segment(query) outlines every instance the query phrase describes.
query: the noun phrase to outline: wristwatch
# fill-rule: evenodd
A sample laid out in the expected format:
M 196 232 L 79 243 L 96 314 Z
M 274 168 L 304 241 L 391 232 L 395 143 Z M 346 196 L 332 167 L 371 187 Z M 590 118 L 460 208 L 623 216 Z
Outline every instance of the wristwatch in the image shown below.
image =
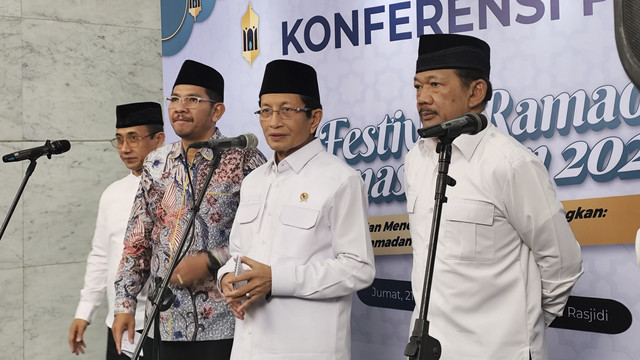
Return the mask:
M 207 268 L 210 274 L 215 277 L 217 274 L 218 269 L 222 266 L 221 262 L 218 257 L 211 252 L 209 251 L 202 251 L 206 253 L 208 257 Z

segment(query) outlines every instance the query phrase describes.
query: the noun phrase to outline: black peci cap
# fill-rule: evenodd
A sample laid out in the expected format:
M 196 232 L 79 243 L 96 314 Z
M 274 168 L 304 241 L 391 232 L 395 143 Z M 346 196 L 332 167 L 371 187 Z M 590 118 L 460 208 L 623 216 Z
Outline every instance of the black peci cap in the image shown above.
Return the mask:
M 163 125 L 162 110 L 160 103 L 150 102 L 140 102 L 136 103 L 123 104 L 116 106 L 116 128 L 123 128 L 144 125 Z
M 420 36 L 418 54 L 418 58 L 416 64 L 416 73 L 430 70 L 441 69 L 469 69 L 476 70 L 484 74 L 488 79 L 490 72 L 490 47 L 486 42 L 480 39 L 470 36 L 455 34 L 433 34 Z
M 216 70 L 209 66 L 192 60 L 186 60 L 183 64 L 175 81 L 174 86 L 183 84 L 200 86 L 215 92 L 224 102 L 224 80 L 221 74 Z
M 309 65 L 291 60 L 274 60 L 266 65 L 265 71 L 262 84 L 259 95 L 274 93 L 288 93 L 302 95 L 317 99 L 319 104 L 320 98 L 317 76 L 315 69 Z

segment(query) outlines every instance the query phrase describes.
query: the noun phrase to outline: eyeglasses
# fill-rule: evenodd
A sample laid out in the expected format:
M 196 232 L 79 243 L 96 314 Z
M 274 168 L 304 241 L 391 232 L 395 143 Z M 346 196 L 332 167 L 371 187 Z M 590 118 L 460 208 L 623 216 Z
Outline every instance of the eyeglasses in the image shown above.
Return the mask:
M 134 148 L 138 146 L 140 140 L 141 140 L 148 137 L 152 137 L 159 132 L 155 132 L 145 136 L 131 135 L 125 137 L 117 136 L 114 138 L 110 140 L 111 145 L 116 148 L 120 148 L 124 145 L 125 140 L 129 146 L 129 147 Z
M 254 114 L 259 115 L 260 120 L 266 120 L 271 118 L 275 112 L 279 115 L 282 119 L 289 119 L 293 118 L 296 113 L 300 112 L 304 112 L 309 111 L 314 109 L 306 107 L 293 108 L 289 107 L 283 107 L 279 110 L 269 108 L 265 108 L 255 111 Z
M 165 97 L 165 99 L 168 103 L 169 106 L 177 106 L 178 103 L 182 103 L 185 108 L 191 109 L 196 108 L 201 101 L 216 103 L 218 102 L 213 100 L 194 96 L 179 97 L 177 96 L 171 96 L 169 97 Z

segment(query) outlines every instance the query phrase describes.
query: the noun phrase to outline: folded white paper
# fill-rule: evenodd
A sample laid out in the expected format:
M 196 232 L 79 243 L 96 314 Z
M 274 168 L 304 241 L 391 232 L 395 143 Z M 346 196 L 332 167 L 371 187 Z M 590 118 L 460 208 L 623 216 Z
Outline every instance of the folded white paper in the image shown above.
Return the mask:
M 128 330 L 125 330 L 122 336 L 121 347 L 122 353 L 131 358 L 135 351 L 136 347 L 138 343 L 141 339 L 141 334 L 137 332 L 134 332 L 134 342 L 132 345 L 129 340 Z M 139 356 L 144 356 L 142 348 L 141 350 Z M 149 341 L 151 340 L 146 340 Z

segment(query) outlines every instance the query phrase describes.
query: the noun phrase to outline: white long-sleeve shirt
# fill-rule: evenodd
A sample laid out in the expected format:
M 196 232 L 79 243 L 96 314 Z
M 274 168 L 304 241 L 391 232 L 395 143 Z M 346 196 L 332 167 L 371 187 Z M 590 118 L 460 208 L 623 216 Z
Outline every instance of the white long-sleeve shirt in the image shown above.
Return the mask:
M 431 335 L 442 343 L 442 360 L 459 359 L 528 360 L 530 351 L 533 360 L 548 359 L 544 344 L 545 326 L 562 313 L 572 287 L 582 273 L 580 248 L 565 218 L 564 210 L 556 195 L 544 166 L 535 154 L 490 124 L 486 129 L 475 135 L 462 135 L 453 141 L 449 175 L 458 182 L 454 187 L 447 187 L 447 202 L 443 207 L 428 314 Z M 408 154 L 405 163 L 405 184 L 413 249 L 412 287 L 416 303 L 413 320 L 420 308 L 428 246 L 430 238 L 439 155 L 435 150 L 435 139 L 420 139 Z
M 243 180 L 240 202 L 230 237 L 230 251 L 233 256 L 239 254 L 271 266 L 272 276 L 272 297 L 267 303 L 264 299 L 254 302 L 246 311 L 244 320 L 236 320 L 235 334 L 232 359 L 291 360 L 350 360 L 350 321 L 352 294 L 370 284 L 375 276 L 374 260 L 367 220 L 367 194 L 359 174 L 338 158 L 326 152 L 317 138 L 276 164 L 273 159 L 252 172 Z M 234 270 L 233 258 L 218 273 L 219 277 Z
M 84 286 L 80 293 L 80 300 L 76 311 L 75 318 L 83 319 L 91 323 L 95 316 L 96 312 L 106 292 L 109 310 L 105 322 L 108 327 L 112 327 L 114 316 L 114 306 L 115 292 L 114 283 L 119 264 L 122 257 L 125 232 L 132 206 L 140 181 L 140 177 L 131 174 L 113 183 L 107 187 L 100 198 L 95 230 L 91 249 L 87 261 Z M 146 289 L 138 297 L 138 304 L 144 304 L 138 307 L 135 316 L 136 329 L 142 329 L 144 325 L 144 312 L 147 296 Z

